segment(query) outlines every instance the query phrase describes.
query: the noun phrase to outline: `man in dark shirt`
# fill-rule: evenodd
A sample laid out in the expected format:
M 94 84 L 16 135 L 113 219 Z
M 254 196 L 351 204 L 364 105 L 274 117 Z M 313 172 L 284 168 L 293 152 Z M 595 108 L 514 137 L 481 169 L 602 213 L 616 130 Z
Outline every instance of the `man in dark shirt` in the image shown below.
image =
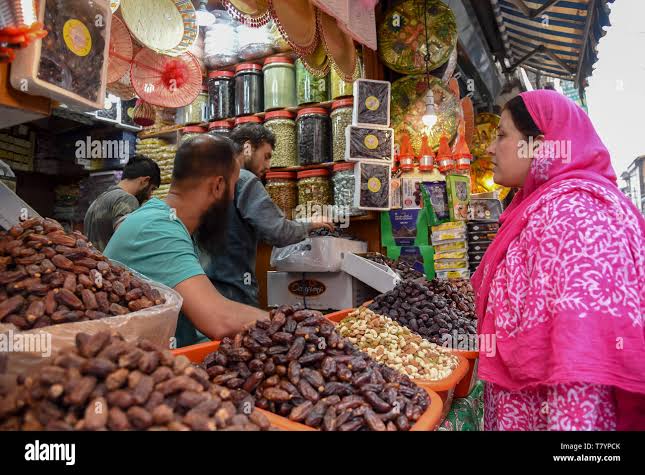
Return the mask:
M 114 232 L 124 217 L 138 208 L 144 202 L 150 198 L 153 192 L 160 184 L 160 170 L 157 164 L 149 158 L 137 156 L 131 159 L 124 169 L 122 179 L 119 184 L 112 187 L 98 197 L 89 207 L 84 220 L 84 232 L 97 249 L 103 252 Z
M 230 137 L 236 145 L 240 163 L 242 167 L 235 189 L 234 202 L 229 206 L 228 221 L 226 228 L 227 238 L 219 251 L 214 253 L 202 253 L 202 260 L 206 273 L 220 293 L 229 299 L 251 306 L 258 306 L 258 285 L 255 272 L 256 265 L 257 245 L 260 240 L 273 246 L 282 247 L 299 242 L 307 238 L 310 231 L 322 227 L 333 230 L 334 225 L 323 221 L 313 222 L 298 222 L 287 219 L 279 207 L 273 202 L 260 180 L 269 169 L 276 136 L 271 131 L 259 124 L 248 124 L 237 128 Z

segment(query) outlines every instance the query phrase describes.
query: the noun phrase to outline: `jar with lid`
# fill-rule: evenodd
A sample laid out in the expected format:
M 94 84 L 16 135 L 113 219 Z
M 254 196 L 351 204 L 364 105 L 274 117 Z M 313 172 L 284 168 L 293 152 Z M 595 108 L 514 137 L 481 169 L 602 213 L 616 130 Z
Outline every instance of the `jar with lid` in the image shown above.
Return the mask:
M 265 188 L 272 200 L 283 212 L 288 219 L 292 219 L 294 209 L 298 204 L 298 189 L 296 181 L 296 172 L 267 172 L 265 176 L 266 182 Z
M 235 116 L 251 115 L 264 111 L 263 96 L 263 87 L 262 66 L 258 64 L 248 63 L 239 64 L 235 69 Z
M 274 109 L 280 109 L 296 106 L 296 87 L 295 70 L 292 59 L 288 57 L 278 56 L 273 56 L 266 59 L 263 69 L 264 79 L 264 106 L 266 111 Z
M 353 98 L 348 98 L 335 101 L 332 104 L 331 120 L 332 136 L 333 162 L 345 160 L 346 148 L 346 128 L 352 124 L 353 102 Z
M 190 126 L 182 128 L 182 134 L 181 138 L 180 143 L 182 143 L 196 136 L 206 133 L 206 128 L 199 126 Z
M 354 162 L 338 163 L 333 165 L 333 174 L 332 179 L 334 204 L 339 210 L 350 216 L 356 216 L 365 214 L 365 211 L 359 209 L 354 207 L 355 181 Z
M 329 176 L 329 171 L 326 169 L 313 169 L 299 172 L 297 175 L 298 181 L 298 205 L 307 207 L 307 214 L 309 214 L 310 207 L 315 205 L 324 206 L 333 204 L 333 198 Z
M 234 117 L 235 113 L 234 107 L 235 101 L 234 73 L 231 71 L 211 71 L 208 75 L 208 88 L 209 100 L 208 115 L 210 121 L 218 121 Z
M 208 126 L 208 131 L 209 135 L 218 136 L 222 136 L 229 137 L 232 131 L 233 127 L 231 121 L 226 120 L 217 121 L 211 122 Z
M 252 123 L 257 124 L 262 124 L 262 120 L 260 117 L 254 116 L 243 116 L 245 117 L 240 117 L 236 119 L 235 118 L 233 131 L 237 130 L 239 126 L 240 127 L 246 124 Z
M 271 163 L 271 167 L 293 167 L 298 166 L 298 154 L 296 136 L 296 125 L 291 112 L 284 110 L 266 112 L 264 126 L 275 134 L 275 145 L 272 156 Z
M 177 109 L 176 118 L 176 123 L 179 125 L 188 125 L 199 124 L 208 121 L 208 116 L 207 112 L 209 99 L 207 87 L 203 87 L 202 91 L 195 99 L 192 103 Z
M 329 115 L 326 109 L 319 107 L 311 107 L 302 109 L 298 113 L 296 122 L 297 130 L 298 156 L 300 166 L 331 162 L 330 144 L 331 138 L 331 127 Z
M 345 81 L 339 76 L 334 67 L 332 67 L 330 73 L 330 80 L 331 100 L 334 100 L 345 97 L 353 96 L 353 81 Z M 359 56 L 357 56 L 356 68 L 355 73 L 355 77 L 362 77 L 362 63 Z
M 311 103 L 317 103 L 329 101 L 328 75 L 321 77 L 317 77 L 310 72 L 305 66 L 301 59 L 297 59 L 296 64 L 297 101 L 299 105 Z

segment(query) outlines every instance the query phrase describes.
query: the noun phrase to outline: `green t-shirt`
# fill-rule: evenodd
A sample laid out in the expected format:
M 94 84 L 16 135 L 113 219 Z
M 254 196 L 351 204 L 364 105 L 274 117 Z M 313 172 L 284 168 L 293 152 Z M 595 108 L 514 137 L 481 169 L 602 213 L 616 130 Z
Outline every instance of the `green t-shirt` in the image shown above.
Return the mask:
M 204 274 L 193 242 L 187 229 L 165 202 L 153 197 L 146 203 L 127 217 L 114 233 L 104 252 L 107 257 L 120 262 L 152 280 L 173 288 L 183 281 L 191 277 Z M 194 344 L 205 339 L 183 314 L 179 318 L 176 334 L 178 347 Z

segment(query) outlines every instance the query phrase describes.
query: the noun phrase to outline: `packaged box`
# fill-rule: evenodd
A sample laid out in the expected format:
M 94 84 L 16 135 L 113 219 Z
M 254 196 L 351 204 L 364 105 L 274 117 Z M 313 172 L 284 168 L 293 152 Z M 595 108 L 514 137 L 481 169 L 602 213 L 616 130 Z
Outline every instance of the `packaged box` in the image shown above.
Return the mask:
M 367 242 L 326 236 L 308 238 L 298 243 L 281 248 L 274 247 L 271 254 L 270 265 L 278 271 L 289 272 L 337 272 L 341 270 L 342 256 L 344 252 L 362 253 L 367 252 Z
M 348 126 L 345 131 L 346 135 L 346 145 L 345 158 L 350 161 L 369 160 L 375 160 L 392 163 L 394 152 L 394 130 L 390 128 L 385 129 L 381 129 L 370 126 Z
M 427 215 L 418 209 L 400 209 L 381 213 L 381 242 L 383 247 L 392 246 L 401 246 L 428 245 L 428 232 Z
M 435 276 L 434 256 L 434 248 L 431 246 L 390 246 L 386 248 L 386 254 L 390 259 L 403 261 L 411 267 L 424 274 L 429 281 Z
M 432 232 L 452 231 L 465 232 L 467 228 L 465 223 L 460 221 L 455 222 L 451 222 L 443 223 L 438 225 L 432 226 Z
M 487 250 L 491 243 L 489 242 L 475 242 L 471 243 L 468 243 L 468 248 L 469 252 L 484 252 Z
M 340 310 L 360 306 L 365 302 L 373 299 L 379 292 L 353 277 L 345 272 L 309 273 L 296 273 L 269 271 L 267 275 L 267 285 L 268 307 L 276 307 L 282 305 L 297 305 L 303 308 L 319 310 Z
M 497 199 L 471 199 L 469 207 L 469 214 L 468 219 L 471 220 L 495 222 L 499 221 L 501 215 L 503 211 L 503 207 L 501 201 Z
M 460 241 L 466 241 L 466 236 L 465 232 L 460 231 L 448 230 L 443 231 L 433 232 L 431 235 L 431 241 L 433 246 L 444 244 L 452 243 Z
M 467 253 L 465 250 L 459 251 L 437 252 L 435 248 L 435 254 L 434 258 L 435 262 L 442 260 L 460 260 L 467 259 Z
M 467 225 L 468 232 L 495 232 L 499 230 L 499 223 L 487 223 L 479 221 L 469 221 Z
M 390 203 L 390 209 L 402 209 L 402 200 L 401 179 L 392 175 L 390 185 L 391 192 Z
M 470 198 L 470 177 L 462 175 L 448 175 L 446 178 L 446 182 L 450 217 L 451 221 L 464 221 L 468 220 L 468 210 Z
M 353 253 L 344 253 L 341 268 L 345 272 L 381 293 L 392 291 L 401 280 L 400 276 L 389 267 L 372 261 Z
M 497 233 L 495 232 L 476 232 L 472 233 L 468 233 L 468 241 L 474 243 L 481 242 L 485 242 L 490 243 L 496 237 Z
M 436 278 L 441 280 L 458 279 L 469 279 L 471 275 L 470 271 L 465 269 L 460 270 L 438 271 L 436 274 Z
M 383 127 L 389 127 L 390 117 L 391 83 L 388 81 L 384 81 L 361 79 L 354 81 L 353 90 L 354 101 L 353 114 L 353 125 L 375 125 Z
M 450 218 L 446 182 L 444 181 L 440 181 L 438 182 L 422 182 L 429 196 L 432 207 L 439 221 L 444 221 Z
M 419 209 L 423 208 L 423 200 L 421 188 L 423 186 L 422 177 L 410 177 L 412 178 L 401 177 L 402 185 L 402 208 L 407 209 Z
M 355 184 L 354 207 L 366 210 L 385 211 L 390 209 L 390 182 L 391 168 L 389 164 L 385 164 L 361 161 L 355 168 Z
M 434 246 L 435 252 L 436 253 L 448 252 L 455 251 L 464 251 L 468 250 L 468 246 L 466 240 L 460 240 L 462 241 L 457 241 L 445 244 L 439 244 Z
M 485 254 L 485 252 L 477 252 L 473 253 L 469 252 L 468 255 L 469 263 L 472 264 L 474 263 L 479 264 L 482 260 Z
M 467 269 L 469 264 L 468 259 L 448 259 L 450 260 L 435 261 L 434 266 L 436 272 L 447 270 L 452 270 Z

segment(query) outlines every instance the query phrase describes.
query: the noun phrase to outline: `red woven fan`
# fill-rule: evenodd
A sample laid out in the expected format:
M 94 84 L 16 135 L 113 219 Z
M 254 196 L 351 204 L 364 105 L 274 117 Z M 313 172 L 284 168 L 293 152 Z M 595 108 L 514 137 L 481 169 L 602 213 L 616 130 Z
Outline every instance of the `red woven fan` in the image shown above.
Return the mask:
M 202 90 L 202 75 L 199 63 L 192 53 L 186 53 L 176 57 L 163 56 L 147 48 L 143 48 L 135 57 L 132 64 L 130 73 L 132 85 L 138 97 L 148 103 L 156 106 L 172 108 L 182 107 L 191 103 L 195 100 Z
M 111 83 L 119 80 L 128 72 L 133 56 L 133 45 L 131 36 L 127 28 L 121 19 L 116 16 L 112 17 L 108 62 L 107 83 Z

